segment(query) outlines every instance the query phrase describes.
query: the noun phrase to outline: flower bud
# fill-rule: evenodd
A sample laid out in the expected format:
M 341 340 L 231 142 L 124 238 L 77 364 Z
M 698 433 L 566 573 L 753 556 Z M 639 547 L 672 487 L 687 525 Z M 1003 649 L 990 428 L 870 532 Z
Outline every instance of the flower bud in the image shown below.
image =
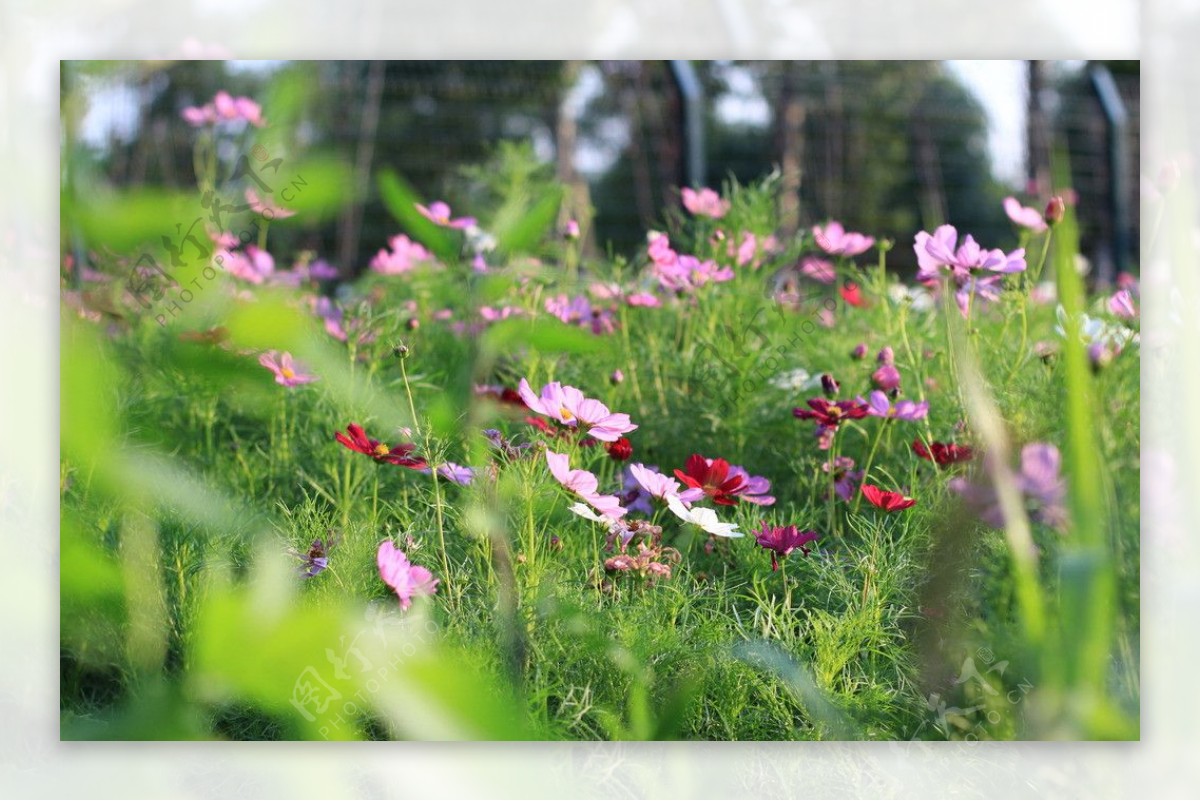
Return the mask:
M 1044 218 L 1047 224 L 1052 226 L 1062 221 L 1065 214 L 1065 202 L 1061 196 L 1053 196 L 1047 204 L 1044 214 Z
M 889 346 L 886 346 L 880 350 L 877 356 L 878 363 L 882 365 L 894 365 L 894 352 L 893 348 Z
M 615 441 L 606 445 L 609 456 L 616 461 L 624 461 L 628 459 L 632 456 L 633 450 L 632 445 L 629 439 L 625 437 L 621 437 Z
M 624 380 L 624 373 L 619 369 L 615 369 L 610 376 L 610 382 L 614 385 L 621 384 Z
M 841 387 L 831 374 L 826 373 L 822 375 L 820 380 L 823 391 L 827 397 L 832 398 L 836 397 Z
M 851 357 L 856 360 L 860 360 L 864 358 L 867 352 L 867 345 L 864 343 L 859 343 L 853 350 L 851 353 Z
M 875 387 L 886 392 L 894 390 L 898 388 L 900 384 L 901 378 L 899 371 L 891 364 L 885 364 L 872 374 L 871 379 Z

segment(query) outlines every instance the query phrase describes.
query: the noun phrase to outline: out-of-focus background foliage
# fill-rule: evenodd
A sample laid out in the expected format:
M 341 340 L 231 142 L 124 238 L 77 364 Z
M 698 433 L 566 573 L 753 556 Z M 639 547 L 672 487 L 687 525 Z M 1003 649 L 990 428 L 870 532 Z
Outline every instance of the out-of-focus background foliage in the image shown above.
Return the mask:
M 585 232 L 591 253 L 635 251 L 666 208 L 678 206 L 677 186 L 719 184 L 731 175 L 746 184 L 778 168 L 793 206 L 782 209 L 783 234 L 812 219 L 839 218 L 851 230 L 884 231 L 907 243 L 915 232 L 948 221 L 988 242 L 1001 241 L 1012 231 L 999 200 L 1013 193 L 1040 206 L 1051 190 L 1050 157 L 1056 142 L 1069 148 L 1072 189 L 1090 201 L 1078 208 L 1081 241 L 1102 282 L 1131 267 L 1139 247 L 1138 184 L 1140 73 L 1139 62 L 988 62 L 990 72 L 975 76 L 955 62 L 432 62 L 426 61 L 232 62 L 64 64 L 64 89 L 82 89 L 95 105 L 84 112 L 79 133 L 96 176 L 115 186 L 193 187 L 192 131 L 178 119 L 183 107 L 207 103 L 219 89 L 254 97 L 271 111 L 271 125 L 256 138 L 281 137 L 293 149 L 316 150 L 354 168 L 354 201 L 316 226 L 290 227 L 281 246 L 312 247 L 352 277 L 394 231 L 372 176 L 389 167 L 410 181 L 418 195 L 471 206 L 463 167 L 486 161 L 503 141 L 529 148 L 550 173 L 573 189 L 566 213 L 595 209 L 595 222 Z M 911 249 L 897 247 L 890 264 L 899 269 L 913 268 Z M 696 116 L 689 117 L 689 78 L 697 82 Z M 700 170 L 688 167 L 693 138 L 702 158 Z M 1010 149 L 997 157 L 995 139 Z

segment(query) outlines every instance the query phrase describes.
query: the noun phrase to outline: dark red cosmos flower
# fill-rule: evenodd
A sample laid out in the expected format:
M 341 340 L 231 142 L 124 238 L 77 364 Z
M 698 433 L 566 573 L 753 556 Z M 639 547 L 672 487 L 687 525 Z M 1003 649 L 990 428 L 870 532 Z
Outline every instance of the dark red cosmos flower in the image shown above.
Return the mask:
M 509 387 L 498 385 L 475 385 L 474 390 L 476 396 L 483 397 L 488 397 L 500 403 L 526 408 L 526 404 L 517 390 Z
M 426 460 L 419 456 L 410 455 L 416 446 L 409 443 L 403 443 L 390 448 L 385 444 L 368 437 L 360 426 L 352 423 L 347 428 L 348 436 L 340 432 L 335 432 L 335 439 L 350 450 L 370 456 L 377 462 L 397 465 L 419 470 L 427 466 Z
M 861 493 L 873 505 L 887 512 L 897 511 L 909 508 L 917 504 L 915 499 L 906 497 L 901 493 L 886 491 L 872 485 L 863 484 L 860 489 Z
M 729 476 L 730 464 L 722 459 L 713 459 L 710 465 L 707 459 L 699 454 L 691 454 L 685 464 L 686 471 L 674 470 L 676 477 L 690 488 L 702 489 L 716 504 L 732 506 L 738 504 L 738 498 L 732 494 L 744 489 L 747 479 L 740 475 Z
M 932 442 L 928 448 L 918 437 L 912 442 L 912 450 L 921 458 L 935 462 L 939 466 L 968 461 L 972 459 L 974 455 L 973 449 L 969 446 L 950 443 Z
M 632 445 L 629 439 L 625 437 L 619 437 L 615 442 L 605 444 L 606 449 L 610 457 L 617 461 L 624 461 L 630 458 L 633 453 Z
M 762 521 L 760 530 L 753 532 L 758 545 L 772 552 L 772 569 L 777 571 L 779 566 L 778 557 L 785 557 L 798 548 L 806 555 L 811 551 L 806 545 L 817 540 L 819 536 L 816 532 L 811 530 L 799 531 L 795 525 L 779 527 L 768 526 L 766 522 Z
M 836 428 L 842 420 L 863 418 L 867 416 L 870 407 L 865 403 L 854 400 L 849 400 L 833 402 L 820 398 L 815 398 L 805 401 L 811 409 L 795 408 L 793 412 L 794 416 L 800 419 L 814 419 L 821 425 L 828 428 Z

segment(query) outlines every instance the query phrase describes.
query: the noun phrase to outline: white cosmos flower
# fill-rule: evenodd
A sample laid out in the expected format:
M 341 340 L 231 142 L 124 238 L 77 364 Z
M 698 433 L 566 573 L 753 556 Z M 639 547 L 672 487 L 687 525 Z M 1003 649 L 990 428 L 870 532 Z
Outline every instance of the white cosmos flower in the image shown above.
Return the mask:
M 716 536 L 725 537 L 743 537 L 743 533 L 738 531 L 735 523 L 721 523 L 712 509 L 697 507 L 689 509 L 684 507 L 682 502 L 676 497 L 667 497 L 668 508 L 682 521 L 695 525 L 707 532 Z
M 604 524 L 612 532 L 616 531 L 623 527 L 618 520 L 607 515 L 597 514 L 585 504 L 576 502 L 570 506 L 569 510 L 575 514 L 585 519 Z

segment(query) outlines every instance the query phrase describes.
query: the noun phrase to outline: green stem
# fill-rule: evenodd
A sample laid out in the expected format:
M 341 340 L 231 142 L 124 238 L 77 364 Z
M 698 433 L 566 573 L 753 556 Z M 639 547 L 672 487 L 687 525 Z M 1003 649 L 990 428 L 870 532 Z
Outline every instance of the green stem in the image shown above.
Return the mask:
M 888 425 L 891 419 L 884 419 L 877 430 L 874 440 L 863 469 L 863 482 L 869 481 L 870 476 L 870 470 L 873 464 L 873 461 L 884 432 Z M 861 492 L 856 492 L 852 512 L 857 513 L 860 505 L 862 496 Z
M 443 503 L 437 466 L 430 464 L 434 493 L 434 500 L 435 516 L 442 562 L 444 580 L 451 586 L 450 566 L 445 538 L 443 512 Z M 414 432 L 414 438 L 418 429 L 416 412 L 406 367 L 406 355 L 400 359 L 402 378 L 410 412 L 410 419 Z M 432 444 L 428 426 L 418 427 L 422 434 L 425 458 L 430 460 Z

